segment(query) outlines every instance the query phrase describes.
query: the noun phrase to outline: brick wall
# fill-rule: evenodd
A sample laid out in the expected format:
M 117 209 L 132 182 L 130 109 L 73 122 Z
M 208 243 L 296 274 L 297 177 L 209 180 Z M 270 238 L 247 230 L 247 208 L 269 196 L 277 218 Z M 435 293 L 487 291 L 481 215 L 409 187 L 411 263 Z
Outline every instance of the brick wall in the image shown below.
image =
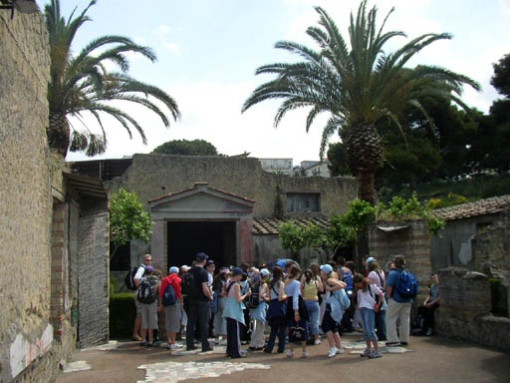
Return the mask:
M 46 94 L 49 77 L 49 50 L 47 34 L 41 14 L 23 15 L 17 13 L 12 21 L 9 11 L 0 10 L 0 213 L 0 253 L 2 268 L 0 275 L 0 290 L 2 306 L 0 313 L 0 381 L 9 382 L 15 377 L 20 381 L 49 381 L 55 374 L 57 365 L 50 314 L 51 232 L 52 201 L 51 196 L 51 178 L 45 129 L 48 119 L 48 107 Z M 38 366 L 27 370 L 27 366 Z

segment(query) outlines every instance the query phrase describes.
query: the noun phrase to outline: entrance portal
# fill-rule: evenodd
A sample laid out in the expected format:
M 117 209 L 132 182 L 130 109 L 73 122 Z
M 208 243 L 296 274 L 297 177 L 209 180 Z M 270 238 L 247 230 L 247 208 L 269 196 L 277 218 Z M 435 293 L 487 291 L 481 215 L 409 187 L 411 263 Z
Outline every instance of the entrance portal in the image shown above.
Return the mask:
M 185 221 L 167 221 L 167 265 L 171 266 L 190 265 L 197 253 L 202 251 L 209 255 L 210 259 L 214 260 L 217 268 L 224 266 L 229 266 L 235 264 L 236 260 L 236 221 L 195 221 L 191 222 Z

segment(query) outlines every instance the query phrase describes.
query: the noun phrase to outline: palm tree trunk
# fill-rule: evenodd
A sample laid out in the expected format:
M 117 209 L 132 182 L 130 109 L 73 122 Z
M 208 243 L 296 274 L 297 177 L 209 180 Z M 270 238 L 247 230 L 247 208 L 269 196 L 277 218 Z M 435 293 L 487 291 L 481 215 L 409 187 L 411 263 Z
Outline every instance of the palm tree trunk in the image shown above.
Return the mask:
M 374 172 L 360 172 L 357 174 L 358 196 L 360 199 L 368 202 L 372 205 L 375 205 L 375 190 L 374 186 L 375 174 Z
M 65 157 L 67 153 L 70 141 L 70 133 L 69 124 L 67 120 L 66 115 L 61 113 L 51 113 L 49 120 L 49 127 L 47 130 L 48 143 L 51 151 L 57 152 L 58 153 Z

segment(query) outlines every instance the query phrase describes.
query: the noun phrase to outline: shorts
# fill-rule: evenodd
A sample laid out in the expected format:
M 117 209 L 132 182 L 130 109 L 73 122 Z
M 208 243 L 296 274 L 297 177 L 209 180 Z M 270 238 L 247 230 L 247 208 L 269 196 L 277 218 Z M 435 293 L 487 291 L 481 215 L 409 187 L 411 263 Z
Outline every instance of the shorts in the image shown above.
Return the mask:
M 141 304 L 142 326 L 142 330 L 149 329 L 158 329 L 158 317 L 157 310 L 158 302 L 156 301 L 150 304 Z
M 136 297 L 135 295 L 134 302 L 135 300 L 136 316 L 139 317 L 142 315 L 141 312 L 141 304 L 137 298 Z
M 176 301 L 174 305 L 164 307 L 165 319 L 165 329 L 170 332 L 176 333 L 180 332 L 181 308 L 180 301 Z
M 334 333 L 338 333 L 339 331 L 339 327 L 340 327 L 339 323 L 334 320 L 331 316 L 331 306 L 327 303 L 321 326 L 323 333 L 326 333 L 330 331 Z

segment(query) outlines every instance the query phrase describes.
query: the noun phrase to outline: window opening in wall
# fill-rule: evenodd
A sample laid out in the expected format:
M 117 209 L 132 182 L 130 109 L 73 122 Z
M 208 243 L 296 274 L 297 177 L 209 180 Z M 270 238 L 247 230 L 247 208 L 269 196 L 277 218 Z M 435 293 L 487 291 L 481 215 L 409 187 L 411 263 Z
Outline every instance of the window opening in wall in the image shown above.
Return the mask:
M 110 260 L 110 271 L 125 271 L 131 269 L 130 260 L 131 256 L 130 251 L 130 241 L 129 243 L 119 246 L 115 252 L 114 256 Z M 113 243 L 114 242 L 110 242 L 110 254 L 113 254 L 115 247 Z
M 320 200 L 320 193 L 287 193 L 287 200 L 286 209 L 287 213 L 308 212 L 320 212 L 319 206 Z

